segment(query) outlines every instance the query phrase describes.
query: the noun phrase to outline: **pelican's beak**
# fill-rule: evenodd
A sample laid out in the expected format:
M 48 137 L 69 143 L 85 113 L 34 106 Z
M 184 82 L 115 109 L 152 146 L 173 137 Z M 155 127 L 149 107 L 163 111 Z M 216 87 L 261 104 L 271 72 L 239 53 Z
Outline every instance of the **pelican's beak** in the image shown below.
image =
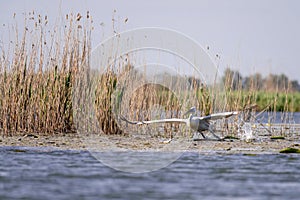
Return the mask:
M 195 114 L 196 112 L 196 108 L 195 107 L 191 107 L 185 114 L 184 112 L 184 116 L 190 114 Z

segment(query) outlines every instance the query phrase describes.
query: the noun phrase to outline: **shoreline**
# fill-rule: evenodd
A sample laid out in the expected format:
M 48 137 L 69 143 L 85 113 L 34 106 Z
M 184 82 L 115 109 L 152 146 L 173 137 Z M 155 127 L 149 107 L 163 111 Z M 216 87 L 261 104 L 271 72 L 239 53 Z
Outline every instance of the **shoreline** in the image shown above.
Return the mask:
M 67 134 L 39 135 L 30 134 L 11 136 L 4 136 L 0 137 L 0 147 L 31 147 L 52 148 L 55 150 L 63 150 L 92 151 L 90 150 L 109 152 L 128 151 L 145 152 L 149 151 L 162 152 L 185 152 L 212 153 L 235 154 L 262 154 L 279 153 L 280 150 L 290 147 L 300 149 L 300 138 L 295 138 L 288 137 L 284 139 L 269 139 L 271 138 L 258 139 L 250 141 L 246 141 L 231 139 L 227 139 L 223 141 L 204 140 L 194 141 L 190 139 L 174 139 L 170 141 L 166 140 L 163 141 L 160 139 L 152 137 L 139 137 L 132 135 L 100 135 L 92 138 L 92 141 L 97 141 L 95 145 L 88 140 L 84 139 L 75 133 Z

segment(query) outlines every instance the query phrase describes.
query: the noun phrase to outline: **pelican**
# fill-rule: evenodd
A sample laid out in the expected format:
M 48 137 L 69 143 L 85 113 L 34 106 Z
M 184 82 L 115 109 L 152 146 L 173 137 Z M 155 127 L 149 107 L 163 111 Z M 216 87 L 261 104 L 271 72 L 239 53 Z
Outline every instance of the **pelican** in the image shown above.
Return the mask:
M 224 118 L 227 118 L 238 114 L 238 111 L 226 112 L 212 114 L 205 116 L 200 117 L 196 116 L 195 117 L 196 110 L 194 106 L 183 115 L 188 115 L 189 113 L 189 117 L 184 119 L 177 118 L 163 119 L 147 121 L 130 121 L 125 118 L 126 117 L 120 116 L 120 119 L 130 124 L 139 125 L 149 124 L 158 123 L 184 123 L 191 129 L 201 134 L 204 139 L 206 139 L 205 134 L 204 136 L 203 131 L 209 131 L 213 136 L 219 140 L 221 140 L 221 138 L 215 134 L 211 128 L 210 127 L 210 120 L 216 120 Z

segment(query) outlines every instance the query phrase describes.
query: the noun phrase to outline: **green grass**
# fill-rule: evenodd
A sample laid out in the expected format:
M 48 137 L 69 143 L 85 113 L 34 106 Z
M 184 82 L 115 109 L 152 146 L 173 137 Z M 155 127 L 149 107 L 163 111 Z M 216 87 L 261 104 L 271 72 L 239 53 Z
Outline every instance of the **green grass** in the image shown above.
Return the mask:
M 300 110 L 300 92 L 288 93 L 280 92 L 282 93 L 268 92 L 258 91 L 257 94 L 256 98 L 256 102 L 260 109 L 262 109 L 268 106 L 270 110 L 280 112 L 284 111 L 293 112 L 299 112 Z
M 273 136 L 272 135 L 271 140 L 284 140 L 286 138 L 282 136 Z
M 239 106 L 242 107 L 247 104 L 247 98 L 252 98 L 251 102 L 258 105 L 257 110 L 258 111 L 260 111 L 266 108 L 270 111 L 281 112 L 300 112 L 300 92 L 287 93 L 283 92 L 276 93 L 276 92 L 254 91 L 233 91 L 231 92 L 226 94 L 228 99 L 229 99 L 229 102 L 237 102 L 238 99 L 239 101 Z M 229 105 L 232 106 L 234 105 Z
M 279 152 L 282 153 L 300 153 L 300 150 L 295 148 L 291 148 L 290 147 L 283 149 Z

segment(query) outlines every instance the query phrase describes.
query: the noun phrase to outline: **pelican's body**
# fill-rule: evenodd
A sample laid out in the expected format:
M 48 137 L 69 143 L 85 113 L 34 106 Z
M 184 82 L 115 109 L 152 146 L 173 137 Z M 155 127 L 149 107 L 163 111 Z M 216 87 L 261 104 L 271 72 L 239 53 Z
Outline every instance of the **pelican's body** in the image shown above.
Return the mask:
M 200 132 L 208 130 L 210 124 L 208 120 L 204 119 L 202 119 L 199 117 L 195 117 L 191 116 L 189 121 L 189 125 L 188 126 L 192 129 L 196 131 Z
M 205 137 L 202 131 L 210 131 L 216 138 L 220 139 L 210 128 L 210 120 L 215 120 L 225 118 L 238 114 L 238 112 L 237 111 L 233 112 L 228 112 L 218 113 L 200 117 L 194 116 L 196 110 L 193 106 L 189 111 L 184 114 L 188 114 L 191 113 L 189 117 L 189 118 L 184 119 L 176 118 L 165 119 L 146 121 L 130 121 L 125 118 L 121 116 L 120 118 L 125 121 L 131 124 L 141 125 L 145 124 L 160 123 L 184 123 L 193 130 L 200 133 L 203 137 L 204 139 Z

